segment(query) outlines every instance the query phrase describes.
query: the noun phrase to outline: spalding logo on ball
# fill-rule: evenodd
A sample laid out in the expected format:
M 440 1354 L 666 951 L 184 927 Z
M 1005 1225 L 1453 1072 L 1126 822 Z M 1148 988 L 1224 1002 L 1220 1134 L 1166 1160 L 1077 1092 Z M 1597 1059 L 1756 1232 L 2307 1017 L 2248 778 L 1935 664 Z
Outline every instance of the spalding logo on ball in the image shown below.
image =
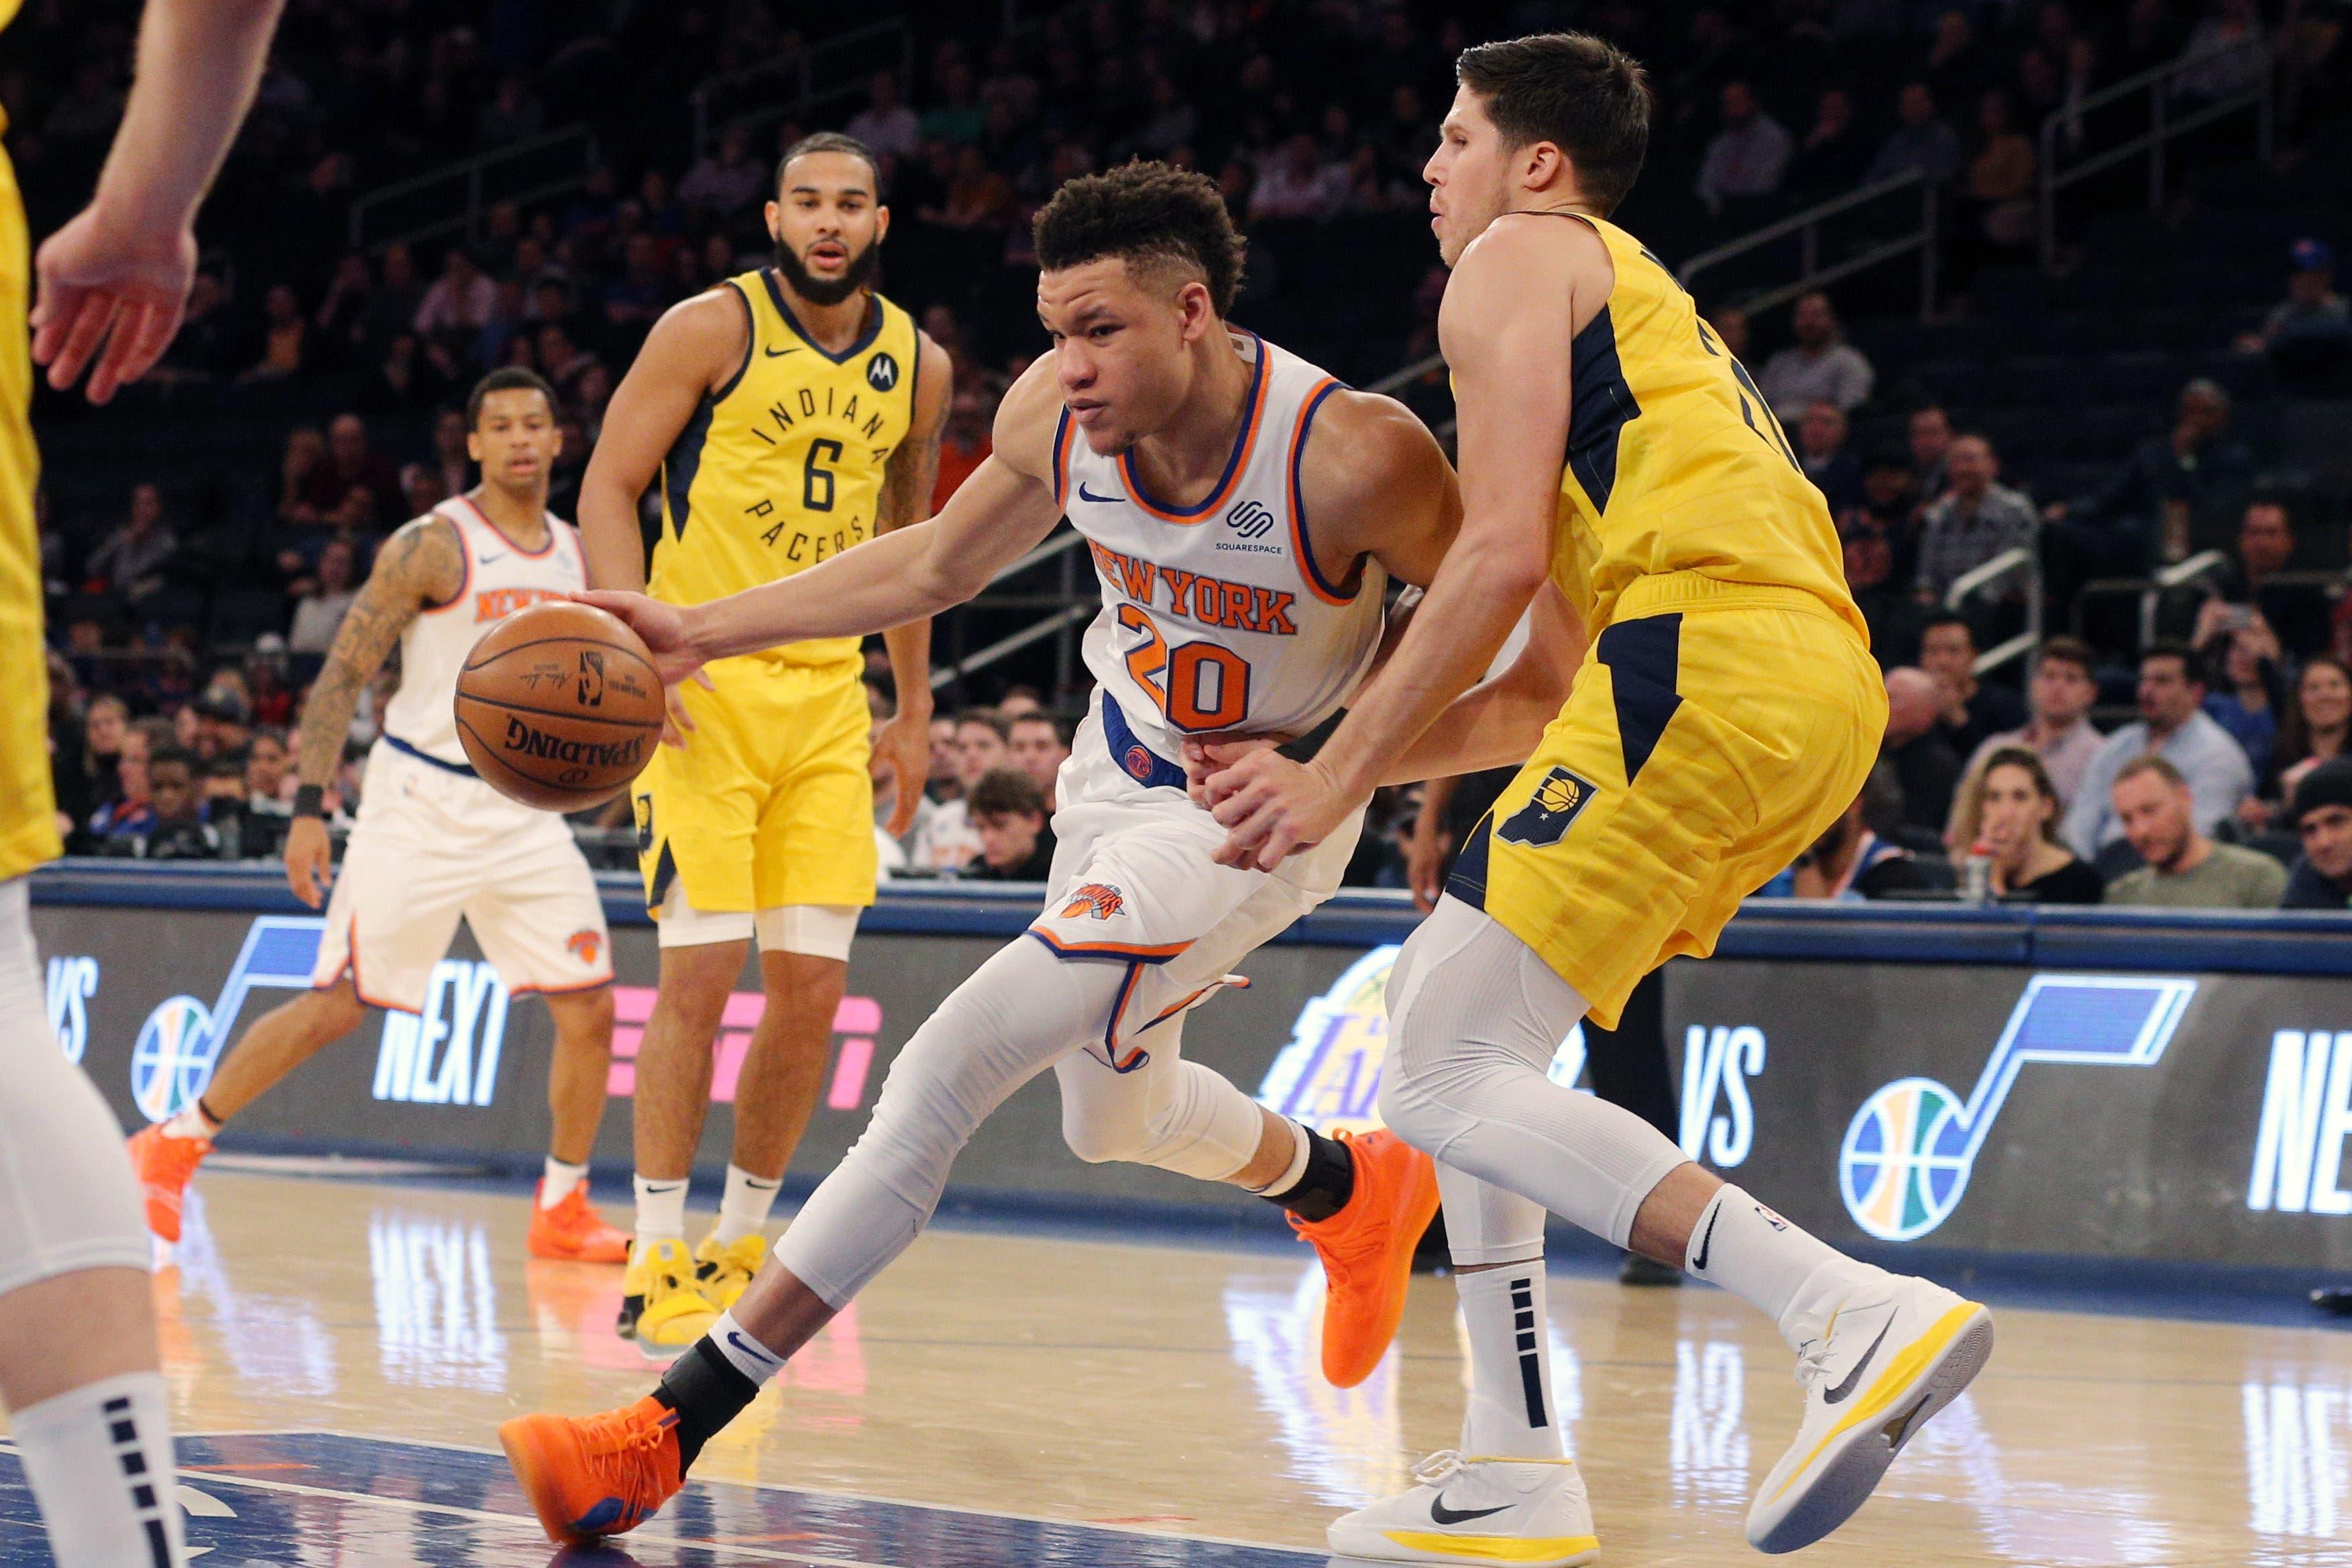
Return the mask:
M 533 807 L 572 813 L 596 805 L 625 787 L 644 767 L 659 738 L 664 718 L 663 687 L 642 640 L 620 619 L 595 606 L 571 601 L 548 601 L 502 619 L 477 642 L 457 679 L 454 710 L 460 741 L 477 773 L 509 797 Z

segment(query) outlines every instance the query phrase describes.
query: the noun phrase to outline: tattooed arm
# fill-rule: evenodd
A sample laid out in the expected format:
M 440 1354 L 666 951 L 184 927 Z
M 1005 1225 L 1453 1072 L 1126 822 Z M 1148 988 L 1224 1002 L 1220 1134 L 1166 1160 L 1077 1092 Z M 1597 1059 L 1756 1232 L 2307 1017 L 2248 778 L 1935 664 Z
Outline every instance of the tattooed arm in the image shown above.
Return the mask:
M 313 908 L 320 906 L 331 880 L 329 842 L 318 799 L 337 771 L 359 695 L 374 677 L 403 632 L 422 610 L 443 603 L 462 591 L 467 574 L 463 548 L 453 524 L 429 514 L 405 524 L 383 545 L 371 574 L 343 618 L 330 652 L 303 707 L 297 742 L 298 798 L 284 852 L 289 883 L 296 896 Z
M 933 707 L 929 664 L 930 622 L 925 617 L 884 632 L 898 699 L 895 715 L 876 737 L 875 752 L 895 774 L 897 794 L 887 832 L 895 838 L 910 827 L 928 775 L 929 724 Z M 876 522 L 877 536 L 929 520 L 938 474 L 941 437 L 951 400 L 951 365 L 949 354 L 926 334 L 919 334 L 915 404 L 909 432 L 887 460 Z

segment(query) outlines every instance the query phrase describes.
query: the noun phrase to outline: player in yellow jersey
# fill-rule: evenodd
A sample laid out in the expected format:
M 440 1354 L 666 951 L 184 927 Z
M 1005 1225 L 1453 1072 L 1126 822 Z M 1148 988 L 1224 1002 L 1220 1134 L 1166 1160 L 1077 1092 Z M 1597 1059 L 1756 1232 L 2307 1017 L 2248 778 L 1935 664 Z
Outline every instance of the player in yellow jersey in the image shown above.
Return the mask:
M 48 1023 L 27 914 L 27 873 L 61 852 L 46 749 L 47 689 L 33 503 L 37 461 L 29 422 L 32 359 L 47 365 L 52 386 L 69 389 L 88 371 L 89 397 L 100 404 L 153 366 L 177 330 L 197 256 L 192 220 L 254 93 L 281 0 L 149 0 L 141 20 L 135 80 L 92 204 L 41 246 L 28 360 L 26 223 L 11 165 L 0 155 L 0 1389 L 14 1445 L 47 1526 L 57 1568 L 174 1568 L 184 1559 L 165 1386 L 160 1369 L 143 1216 L 117 1122 L 93 1084 L 61 1055 Z M 16 0 L 0 0 L 0 27 L 14 18 Z
M 1647 142 L 1649 103 L 1640 67 L 1599 38 L 1560 33 L 1482 46 L 1460 57 L 1459 89 L 1426 171 L 1441 254 L 1453 269 L 1439 331 L 1456 384 L 1465 524 L 1396 653 L 1312 763 L 1225 750 L 1208 781 L 1233 863 L 1268 866 L 1329 834 L 1486 664 L 1547 577 L 1575 606 L 1593 641 L 1566 702 L 1464 851 L 1438 908 L 1402 949 L 1388 984 L 1391 1038 L 1381 1107 L 1390 1127 L 1439 1161 L 1451 1244 L 1478 1247 L 1461 1284 L 1474 1384 L 1462 1447 L 1412 1490 L 1344 1517 L 1330 1532 L 1341 1555 L 1379 1561 L 1565 1565 L 1598 1554 L 1588 1501 L 1554 1429 L 1544 1377 L 1542 1234 L 1546 1210 L 1734 1291 L 1769 1313 L 1797 1352 L 1806 1403 L 1795 1443 L 1766 1479 L 1747 1518 L 1749 1542 L 1776 1553 L 1818 1540 L 1862 1506 L 1896 1450 L 1972 1379 L 1992 1346 L 1986 1310 L 1937 1286 L 1853 1262 L 1702 1169 L 1639 1117 L 1547 1080 L 1556 1045 L 1584 1015 L 1611 1026 L 1633 984 L 1669 956 L 1707 953 L 1738 901 L 1797 856 L 1857 793 L 1885 729 L 1885 701 L 1827 510 L 1760 396 L 1664 266 L 1607 217 L 1634 183 Z
M 636 1230 L 618 1325 L 653 1355 L 691 1344 L 737 1297 L 763 1257 L 762 1224 L 819 1090 L 859 909 L 873 902 L 877 872 L 866 703 L 856 637 L 797 643 L 714 664 L 633 792 L 647 904 L 660 926 L 659 994 L 637 1058 L 635 1096 Z M 638 590 L 688 606 L 794 574 L 879 534 L 928 518 L 950 383 L 948 354 L 871 285 L 888 224 L 871 153 L 850 137 L 823 132 L 787 151 L 767 213 L 775 265 L 731 279 L 665 314 L 617 391 L 583 488 L 579 519 L 593 588 Z M 709 1105 L 713 1037 L 754 938 L 766 998 L 735 1091 L 734 1148 L 716 1228 L 692 1256 L 683 1241 L 687 1184 Z M 898 779 L 893 834 L 910 824 L 929 763 L 929 622 L 920 619 L 886 633 L 898 707 L 872 746 Z M 657 486 L 662 519 L 648 578 L 635 504 Z

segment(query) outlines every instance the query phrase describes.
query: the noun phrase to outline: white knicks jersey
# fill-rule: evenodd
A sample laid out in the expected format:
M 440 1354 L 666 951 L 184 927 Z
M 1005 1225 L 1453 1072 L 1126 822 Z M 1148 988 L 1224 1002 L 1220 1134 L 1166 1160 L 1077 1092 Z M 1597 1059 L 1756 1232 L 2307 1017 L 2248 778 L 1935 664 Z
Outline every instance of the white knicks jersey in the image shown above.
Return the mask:
M 1150 495 L 1127 455 L 1097 456 L 1064 411 L 1053 447 L 1056 497 L 1091 549 L 1104 605 L 1084 638 L 1084 658 L 1103 693 L 1105 740 L 1122 770 L 1147 785 L 1183 784 L 1178 759 L 1181 737 L 1218 731 L 1305 732 L 1325 720 L 1349 697 L 1374 656 L 1383 628 L 1385 572 L 1367 556 L 1352 593 L 1322 579 L 1308 544 L 1310 526 L 1299 484 L 1299 462 L 1315 415 L 1339 384 L 1324 371 L 1249 332 L 1235 330 L 1234 343 L 1252 368 L 1244 420 L 1219 485 L 1198 505 L 1178 509 Z
M 400 684 L 385 708 L 383 735 L 394 748 L 471 773 L 457 730 L 453 708 L 458 674 L 478 639 L 498 621 L 534 603 L 562 598 L 585 587 L 584 558 L 574 530 L 549 514 L 546 520 L 550 538 L 539 552 L 528 552 L 516 545 L 467 497 L 439 502 L 432 512 L 455 527 L 464 551 L 466 577 L 455 598 L 421 611 L 402 635 Z

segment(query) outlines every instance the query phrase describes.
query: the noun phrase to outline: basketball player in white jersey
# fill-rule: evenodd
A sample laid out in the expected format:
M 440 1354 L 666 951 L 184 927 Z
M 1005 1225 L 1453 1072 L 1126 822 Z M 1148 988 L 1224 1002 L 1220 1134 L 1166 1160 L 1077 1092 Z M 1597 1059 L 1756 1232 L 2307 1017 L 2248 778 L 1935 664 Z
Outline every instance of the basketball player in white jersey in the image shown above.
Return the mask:
M 562 598 L 586 585 L 578 536 L 545 510 L 551 467 L 561 447 L 551 389 L 532 372 L 507 367 L 484 377 L 468 399 L 468 447 L 484 483 L 404 526 L 383 546 L 369 579 L 345 617 L 303 711 L 297 749 L 299 786 L 284 854 L 295 896 L 327 911 L 311 990 L 263 1016 L 222 1058 L 196 1103 L 130 1141 L 153 1233 L 176 1242 L 185 1186 L 221 1126 L 320 1049 L 357 1029 L 370 1006 L 419 1014 L 461 915 L 509 994 L 544 994 L 556 1029 L 548 1090 L 554 1131 L 527 1239 L 532 1256 L 620 1264 L 627 1238 L 603 1222 L 586 1198 L 586 1167 L 604 1108 L 613 1022 L 611 946 L 594 879 L 562 816 L 518 805 L 473 774 L 457 735 L 453 708 L 457 676 L 475 643 L 493 623 L 534 603 Z M 396 642 L 403 673 L 368 762 L 359 814 L 332 890 L 322 794 L 339 764 L 356 701 Z
M 536 1415 L 502 1426 L 501 1440 L 551 1536 L 580 1541 L 632 1528 L 673 1494 L 704 1442 L 923 1228 L 953 1160 L 978 1123 L 1024 1080 L 1055 1068 L 1068 1142 L 1084 1159 L 1137 1161 L 1262 1193 L 1286 1208 L 1321 1253 L 1328 1276 L 1326 1370 L 1358 1382 L 1385 1351 L 1435 1178 L 1382 1135 L 1339 1143 L 1263 1110 L 1223 1078 L 1180 1057 L 1181 1016 L 1231 979 L 1229 966 L 1333 892 L 1356 827 L 1271 873 L 1215 867 L 1222 829 L 1188 795 L 1180 755 L 1190 734 L 1309 732 L 1338 710 L 1377 655 L 1386 580 L 1429 578 L 1450 542 L 1459 510 L 1449 468 L 1426 429 L 1393 401 L 1345 390 L 1312 365 L 1224 322 L 1241 272 L 1241 245 L 1212 182 L 1160 164 L 1139 163 L 1068 183 L 1038 216 L 1039 312 L 1055 345 L 1006 395 L 991 456 L 929 524 L 882 536 L 796 577 L 685 609 L 626 594 L 587 595 L 633 622 L 674 686 L 707 660 L 803 637 L 862 634 L 962 603 L 1068 516 L 1093 549 L 1104 603 L 1084 647 L 1099 694 L 1058 777 L 1057 857 L 1041 917 L 945 1001 L 895 1061 L 867 1131 L 801 1210 L 767 1269 L 644 1400 L 586 1421 Z M 1467 706 L 1515 691 L 1517 672 Z

